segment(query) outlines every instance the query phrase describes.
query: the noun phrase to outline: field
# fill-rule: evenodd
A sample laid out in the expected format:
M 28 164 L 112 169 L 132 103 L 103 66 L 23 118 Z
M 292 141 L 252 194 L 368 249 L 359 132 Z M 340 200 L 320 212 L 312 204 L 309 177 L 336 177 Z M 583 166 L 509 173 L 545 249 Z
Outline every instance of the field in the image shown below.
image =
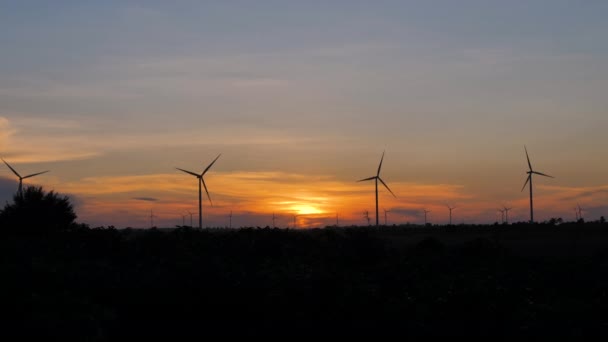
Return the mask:
M 71 337 L 80 340 L 104 341 L 126 336 L 146 337 L 271 336 L 291 337 L 308 336 L 486 336 L 501 340 L 520 336 L 565 337 L 608 336 L 608 225 L 600 223 L 553 225 L 468 226 L 432 227 L 411 226 L 371 228 L 332 228 L 308 230 L 288 230 L 278 229 L 200 230 L 184 228 L 169 230 L 145 230 L 87 229 L 44 235 L 26 235 L 10 231 L 0 240 L 3 307 L 9 311 L 4 334 Z

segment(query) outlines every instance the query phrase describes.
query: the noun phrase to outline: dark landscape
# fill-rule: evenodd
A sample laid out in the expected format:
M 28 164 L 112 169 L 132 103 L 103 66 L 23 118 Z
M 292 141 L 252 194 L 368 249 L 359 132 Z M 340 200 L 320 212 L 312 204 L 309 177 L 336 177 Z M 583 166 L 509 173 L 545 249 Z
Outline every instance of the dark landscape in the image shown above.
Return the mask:
M 604 222 L 547 224 L 428 226 L 359 227 L 300 230 L 257 228 L 200 230 L 189 228 L 144 230 L 76 227 L 66 231 L 50 233 L 27 233 L 6 228 L 0 241 L 3 303 L 9 314 L 4 333 L 22 336 L 47 336 L 72 337 L 82 341 L 104 341 L 128 336 L 137 337 L 276 336 L 287 337 L 310 336 L 443 336 L 452 335 L 487 336 L 500 340 L 518 336 L 561 337 L 608 336 L 608 225 Z

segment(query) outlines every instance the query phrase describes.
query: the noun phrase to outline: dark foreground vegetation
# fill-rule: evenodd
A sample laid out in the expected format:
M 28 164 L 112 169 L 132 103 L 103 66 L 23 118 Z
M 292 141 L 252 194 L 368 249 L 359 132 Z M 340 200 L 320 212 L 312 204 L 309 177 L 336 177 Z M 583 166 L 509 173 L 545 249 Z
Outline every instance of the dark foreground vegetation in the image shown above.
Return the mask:
M 445 336 L 450 335 L 491 336 L 494 340 L 511 339 L 516 336 L 608 337 L 608 226 L 603 223 L 588 224 L 490 226 L 478 227 L 462 226 L 434 228 L 343 228 L 300 231 L 272 229 L 200 230 L 185 228 L 170 230 L 130 230 L 73 228 L 51 233 L 29 233 L 4 227 L 0 241 L 0 259 L 2 306 L 5 312 L 3 335 L 73 337 L 78 340 L 105 341 L 127 336 L 139 337 L 278 336 L 289 338 L 301 336 Z

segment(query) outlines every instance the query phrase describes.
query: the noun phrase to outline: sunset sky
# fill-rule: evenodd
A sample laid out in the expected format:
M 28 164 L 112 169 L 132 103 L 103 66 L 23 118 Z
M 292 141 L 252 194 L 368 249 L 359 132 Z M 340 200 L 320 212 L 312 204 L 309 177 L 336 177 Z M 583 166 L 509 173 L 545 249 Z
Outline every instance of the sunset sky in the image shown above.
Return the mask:
M 528 220 L 528 193 L 520 191 L 526 178 L 525 144 L 534 168 L 557 178 L 535 178 L 535 218 L 540 221 L 556 217 L 572 220 L 578 202 L 589 220 L 608 213 L 608 1 L 517 0 L 505 1 L 4 1 L 0 3 L 0 155 L 23 175 L 51 169 L 49 173 L 23 182 L 72 196 L 79 220 L 92 226 L 149 227 L 151 209 L 157 226 L 174 227 L 192 212 L 196 226 L 198 202 L 196 178 L 175 170 L 175 166 L 200 173 L 220 152 L 221 156 L 205 177 L 214 206 L 203 201 L 204 226 L 226 226 L 232 209 L 234 226 L 270 226 L 275 211 L 278 226 L 292 226 L 295 212 L 299 228 L 334 224 L 338 212 L 341 225 L 365 224 L 364 210 L 374 219 L 374 184 L 357 180 L 375 175 L 382 152 L 386 151 L 382 175 L 397 197 L 381 189 L 379 207 L 389 209 L 389 223 L 422 223 L 422 208 L 430 209 L 429 221 L 440 225 L 448 221 L 447 203 L 458 208 L 453 211 L 454 223 L 490 223 L 498 220 L 497 208 L 509 204 L 511 221 Z M 4 204 L 18 188 L 12 171 L 0 164 L 0 199 Z

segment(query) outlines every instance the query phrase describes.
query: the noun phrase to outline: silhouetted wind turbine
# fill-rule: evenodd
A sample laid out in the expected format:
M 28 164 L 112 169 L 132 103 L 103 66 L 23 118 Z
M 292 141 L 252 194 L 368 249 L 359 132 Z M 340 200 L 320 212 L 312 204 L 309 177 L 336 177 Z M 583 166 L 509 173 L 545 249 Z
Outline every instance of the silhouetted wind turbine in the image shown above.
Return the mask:
M 450 206 L 446 204 L 446 206 L 449 210 L 449 225 L 452 225 L 452 210 L 457 208 L 455 207 L 450 207 Z
M 276 228 L 276 224 L 275 223 L 276 217 L 274 211 L 272 214 L 272 227 L 275 228 Z
M 28 175 L 22 177 L 16 170 L 3 159 L 2 160 L 9 168 L 19 179 L 18 192 L 19 196 L 22 196 L 23 192 L 23 179 L 26 179 L 49 172 L 49 170 L 32 174 Z
M 384 225 L 387 226 L 387 213 L 392 212 L 389 210 L 387 210 L 383 208 L 384 212 L 385 220 Z
M 296 222 L 297 224 L 296 220 L 298 216 L 299 216 L 301 215 L 294 214 L 293 217 L 293 224 L 294 222 L 293 226 L 294 230 L 296 227 Z
M 497 209 L 497 211 L 501 213 L 501 223 L 504 223 L 505 221 L 505 210 L 503 209 Z
M 151 228 L 155 227 L 154 226 L 154 221 L 152 220 L 156 217 L 159 217 L 153 214 L 153 210 L 151 208 L 150 213 L 150 218 Z
M 201 174 L 199 174 L 179 168 L 175 168 L 184 172 L 192 175 L 198 178 L 199 194 L 199 228 L 202 229 L 202 196 L 201 183 L 204 188 L 211 205 L 212 207 L 213 205 L 203 177 L 221 155 L 220 153 L 204 170 Z
M 232 209 L 229 214 L 229 227 L 231 230 L 232 226 Z
M 336 214 L 336 227 L 339 227 L 339 217 L 337 211 Z
M 578 216 L 578 220 L 583 220 L 583 216 L 582 211 L 583 213 L 584 209 L 580 207 L 580 206 L 577 202 Z
M 378 181 L 380 181 L 389 192 L 395 197 L 396 197 L 394 194 L 387 185 L 380 177 L 380 173 L 382 165 L 383 159 L 385 153 L 383 152 L 376 176 L 374 176 L 367 178 L 359 180 L 358 182 L 366 181 L 371 180 L 375 180 L 375 190 L 376 212 L 376 227 L 380 226 L 379 225 L 379 220 L 378 199 Z
M 193 223 L 193 215 L 189 210 L 188 213 L 190 216 L 190 227 L 192 227 Z
M 553 177 L 543 173 L 539 172 L 533 170 L 527 150 L 526 146 L 524 146 L 527 159 L 527 164 L 528 162 L 529 169 L 526 173 L 528 174 L 526 181 L 523 186 L 521 191 L 523 191 L 528 183 L 529 181 L 530 197 L 530 223 L 534 223 L 533 202 L 533 192 L 532 179 L 532 175 L 535 174 L 551 178 L 555 178 Z
M 513 209 L 510 207 L 508 207 L 504 206 L 503 208 L 505 212 L 505 222 L 508 226 L 509 219 L 508 221 L 508 214 L 509 210 Z
M 579 220 L 579 212 L 577 207 L 574 207 L 575 213 L 575 221 L 578 222 Z
M 424 214 L 424 218 L 425 226 L 427 225 L 427 214 L 431 212 L 430 211 L 425 209 L 423 209 Z
M 369 211 L 366 210 L 364 213 L 364 217 L 367 221 L 369 227 L 370 226 L 370 222 Z

